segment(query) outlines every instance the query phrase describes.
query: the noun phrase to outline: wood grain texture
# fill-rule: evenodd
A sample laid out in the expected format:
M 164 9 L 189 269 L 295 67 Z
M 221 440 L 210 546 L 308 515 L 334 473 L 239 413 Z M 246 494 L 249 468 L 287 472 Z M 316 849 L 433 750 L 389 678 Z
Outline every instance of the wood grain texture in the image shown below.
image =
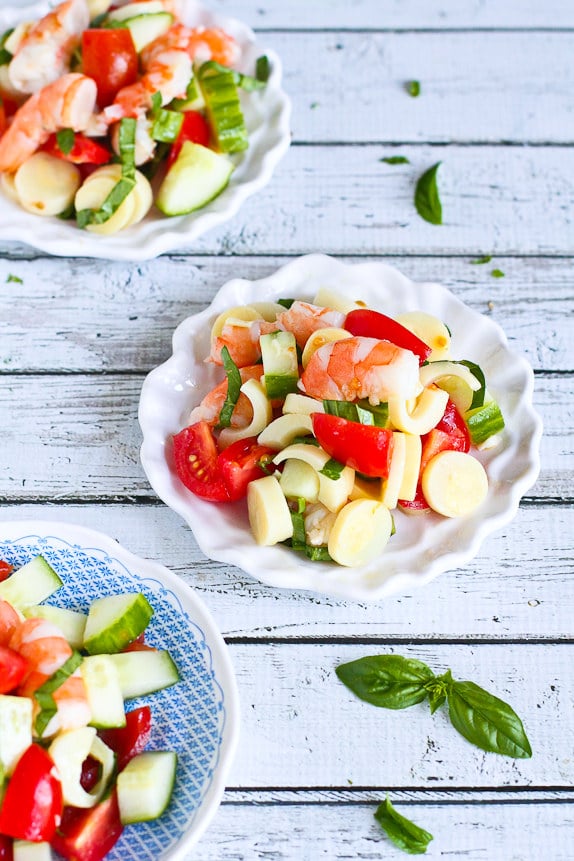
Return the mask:
M 283 257 L 207 258 L 164 257 L 136 266 L 111 262 L 102 269 L 101 261 L 75 260 L 64 265 L 57 259 L 35 259 L 15 262 L 0 258 L 0 372 L 89 372 L 125 370 L 147 372 L 170 356 L 172 331 L 185 318 L 204 309 L 222 284 L 238 276 L 254 281 L 266 277 L 289 261 Z M 415 281 L 435 281 L 444 284 L 473 310 L 491 316 L 504 330 L 513 349 L 524 355 L 536 370 L 572 371 L 571 320 L 574 309 L 574 263 L 571 258 L 496 258 L 486 265 L 472 265 L 472 256 L 454 257 L 374 257 L 394 266 Z M 491 271 L 496 266 L 506 274 L 503 279 L 492 278 Z M 12 274 L 24 282 L 17 286 L 6 279 Z M 358 263 L 365 258 L 352 257 L 345 262 Z
M 185 523 L 164 505 L 95 504 L 63 505 L 56 500 L 42 504 L 7 505 L 0 509 L 0 520 L 44 520 L 77 524 L 110 535 L 135 554 L 161 562 L 185 580 L 207 604 L 227 640 L 236 642 L 247 638 L 251 641 L 336 640 L 386 643 L 451 640 L 552 641 L 571 640 L 574 605 L 574 579 L 571 574 L 571 554 L 574 519 L 574 506 L 521 508 L 512 524 L 492 534 L 483 544 L 475 559 L 460 569 L 446 572 L 424 587 L 375 603 L 346 602 L 311 592 L 270 589 L 239 569 L 206 559 Z

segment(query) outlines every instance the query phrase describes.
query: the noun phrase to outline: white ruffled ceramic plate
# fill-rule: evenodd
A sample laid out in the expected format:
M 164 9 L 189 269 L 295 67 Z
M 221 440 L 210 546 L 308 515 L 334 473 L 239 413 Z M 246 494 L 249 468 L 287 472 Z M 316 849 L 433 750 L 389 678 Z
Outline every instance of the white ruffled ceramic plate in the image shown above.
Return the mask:
M 249 134 L 249 148 L 242 155 L 233 157 L 237 165 L 227 188 L 207 206 L 189 215 L 167 218 L 154 208 L 140 224 L 112 236 L 98 236 L 77 228 L 74 223 L 28 213 L 0 192 L 0 240 L 21 241 L 53 255 L 124 260 L 146 260 L 175 249 L 188 248 L 200 236 L 234 216 L 246 199 L 266 185 L 290 143 L 290 101 L 281 87 L 282 67 L 277 55 L 260 44 L 251 29 L 239 21 L 214 14 L 193 0 L 181 0 L 182 20 L 190 26 L 222 27 L 236 39 L 241 49 L 241 58 L 237 68 L 246 73 L 253 74 L 256 58 L 264 54 L 269 58 L 272 72 L 265 88 L 242 97 L 246 124 Z M 32 5 L 0 4 L 0 34 L 23 20 L 37 20 L 55 4 L 43 1 Z
M 203 552 L 211 558 L 236 565 L 268 585 L 286 588 L 307 589 L 360 601 L 376 599 L 420 585 L 445 570 L 461 566 L 475 555 L 485 537 L 514 517 L 521 497 L 538 477 L 541 422 L 532 406 L 533 374 L 527 362 L 509 349 L 504 333 L 491 319 L 468 308 L 443 286 L 430 283 L 414 283 L 393 268 L 380 263 L 348 265 L 320 254 L 302 257 L 261 281 L 234 280 L 223 286 L 208 309 L 185 320 L 174 333 L 172 357 L 148 375 L 143 387 L 138 417 L 144 434 L 140 458 L 154 491 L 189 523 Z M 380 557 L 362 568 L 344 568 L 333 564 L 311 562 L 283 546 L 257 547 L 250 533 L 245 503 L 218 505 L 198 499 L 180 483 L 173 469 L 171 436 L 185 426 L 189 411 L 220 378 L 221 370 L 203 361 L 209 353 L 210 327 L 217 314 L 227 307 L 283 297 L 312 299 L 320 286 L 327 286 L 392 316 L 407 310 L 422 310 L 436 315 L 446 323 L 452 333 L 452 356 L 476 361 L 485 372 L 489 389 L 499 402 L 506 422 L 501 446 L 478 454 L 487 471 L 490 485 L 487 500 L 474 515 L 454 520 L 431 514 L 415 516 L 395 511 L 396 532 Z
M 205 830 L 218 808 L 237 743 L 239 727 L 239 709 L 236 682 L 226 645 L 208 611 L 194 592 L 179 578 L 161 565 L 135 556 L 101 533 L 62 523 L 22 521 L 0 523 L 0 557 L 18 567 L 36 555 L 43 554 L 64 581 L 64 585 L 48 601 L 56 605 L 86 612 L 93 599 L 123 592 L 143 591 L 155 610 L 145 638 L 149 644 L 169 650 L 182 676 L 176 685 L 139 700 L 129 701 L 132 706 L 150 704 L 152 712 L 152 734 L 148 749 L 174 749 L 178 755 L 176 784 L 169 808 L 158 821 L 127 826 L 119 841 L 106 858 L 110 861 L 175 861 L 184 857 Z

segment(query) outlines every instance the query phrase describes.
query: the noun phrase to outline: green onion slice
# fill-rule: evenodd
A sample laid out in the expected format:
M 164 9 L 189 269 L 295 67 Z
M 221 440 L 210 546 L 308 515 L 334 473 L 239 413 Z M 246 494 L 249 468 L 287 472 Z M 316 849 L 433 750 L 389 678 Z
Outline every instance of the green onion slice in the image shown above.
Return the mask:
M 465 420 L 470 434 L 471 442 L 475 445 L 480 445 L 488 439 L 503 430 L 505 425 L 501 410 L 495 401 L 491 401 L 476 409 L 470 409 L 465 415 Z

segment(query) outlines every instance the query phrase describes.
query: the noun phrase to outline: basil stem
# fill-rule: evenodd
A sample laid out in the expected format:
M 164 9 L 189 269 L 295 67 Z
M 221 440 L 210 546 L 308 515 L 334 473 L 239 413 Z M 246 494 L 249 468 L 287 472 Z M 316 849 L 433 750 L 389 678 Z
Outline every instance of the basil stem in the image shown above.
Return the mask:
M 414 200 L 417 211 L 422 218 L 431 223 L 438 225 L 442 224 L 442 207 L 439 195 L 436 175 L 441 162 L 438 162 L 424 173 L 417 181 Z
M 242 383 L 240 372 L 230 355 L 228 348 L 224 346 L 221 351 L 221 356 L 227 376 L 227 394 L 219 416 L 218 427 L 222 428 L 230 426 L 233 412 L 239 398 Z
M 377 820 L 391 841 L 399 848 L 409 854 L 424 854 L 434 836 L 395 810 L 387 794 L 385 801 L 380 804 L 374 815 Z
M 34 693 L 34 697 L 40 707 L 40 710 L 35 720 L 34 728 L 38 737 L 42 737 L 43 733 L 50 721 L 57 711 L 57 705 L 54 699 L 53 694 L 73 673 L 80 665 L 83 659 L 81 654 L 74 650 L 72 654 L 60 668 L 47 679 Z
M 376 655 L 362 658 L 336 667 L 336 673 L 339 679 L 360 698 L 378 707 L 393 709 L 407 708 L 423 701 L 427 696 L 427 683 L 436 677 L 426 664 L 414 659 L 408 659 L 398 655 Z
M 506 703 L 470 681 L 458 681 L 452 680 L 448 692 L 449 717 L 455 729 L 469 741 L 483 750 L 498 753 L 516 758 L 531 758 L 532 750 L 520 719 L 511 707 Z

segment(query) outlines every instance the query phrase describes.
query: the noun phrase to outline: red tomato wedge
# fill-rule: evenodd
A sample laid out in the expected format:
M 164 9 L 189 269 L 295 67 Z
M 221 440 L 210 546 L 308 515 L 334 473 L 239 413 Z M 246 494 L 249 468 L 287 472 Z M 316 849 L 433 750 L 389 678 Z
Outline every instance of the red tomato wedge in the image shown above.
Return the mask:
M 170 149 L 166 164 L 168 170 L 177 158 L 180 152 L 184 142 L 188 141 L 208 147 L 210 142 L 211 134 L 210 128 L 208 123 L 204 116 L 200 113 L 195 111 L 188 111 L 183 113 L 183 121 L 177 138 Z
M 5 694 L 15 689 L 23 680 L 28 670 L 28 662 L 16 651 L 6 646 L 0 646 L 0 694 Z
M 348 313 L 345 319 L 344 328 L 355 336 L 370 337 L 388 341 L 401 348 L 409 350 L 418 356 L 420 365 L 424 362 L 432 352 L 432 348 L 401 324 L 393 319 L 379 312 L 367 309 L 357 309 Z
M 96 82 L 98 94 L 97 98 L 98 104 L 101 109 L 111 104 L 120 89 L 136 82 L 138 75 L 138 56 L 129 28 L 107 29 L 92 28 L 84 31 L 82 35 L 82 53 L 83 73 L 91 78 Z
M 67 153 L 61 150 L 59 146 L 56 134 L 51 135 L 47 142 L 43 145 L 42 150 L 53 156 L 70 162 L 76 164 L 81 164 L 100 165 L 108 163 L 112 158 L 112 154 L 109 149 L 96 141 L 87 137 L 80 133 L 75 133 L 74 140 L 74 144 L 71 150 Z
M 175 467 L 178 476 L 185 486 L 198 496 L 209 501 L 222 502 L 237 501 L 245 496 L 249 482 L 266 474 L 257 463 L 275 454 L 274 450 L 258 444 L 255 437 L 237 441 L 220 453 L 211 428 L 204 420 L 184 429 L 173 437 Z
M 372 477 L 388 477 L 393 447 L 393 430 L 365 425 L 336 416 L 322 413 L 312 414 L 313 432 L 321 446 L 330 456 L 363 474 Z
M 114 790 L 108 798 L 89 809 L 66 807 L 58 830 L 51 842 L 52 847 L 64 858 L 70 861 L 102 861 L 118 840 L 123 830 L 120 818 L 116 791 Z
M 224 502 L 229 501 L 230 497 L 222 477 L 217 467 L 218 450 L 214 436 L 207 422 L 202 421 L 185 428 L 173 437 L 173 444 L 175 467 L 178 476 L 185 486 L 196 495 L 209 501 Z
M 8 578 L 13 570 L 13 566 L 9 563 L 3 560 L 0 560 L 0 582 Z
M 126 713 L 126 723 L 125 727 L 99 731 L 99 735 L 106 745 L 112 749 L 117 755 L 117 767 L 120 772 L 133 757 L 144 750 L 150 738 L 152 723 L 151 710 L 149 706 L 143 706 Z
M 60 781 L 55 775 L 54 763 L 46 751 L 39 744 L 33 744 L 28 747 L 19 760 L 13 774 L 8 783 L 0 811 L 0 832 L 17 839 L 38 842 L 49 842 L 53 838 L 63 810 L 62 791 Z

